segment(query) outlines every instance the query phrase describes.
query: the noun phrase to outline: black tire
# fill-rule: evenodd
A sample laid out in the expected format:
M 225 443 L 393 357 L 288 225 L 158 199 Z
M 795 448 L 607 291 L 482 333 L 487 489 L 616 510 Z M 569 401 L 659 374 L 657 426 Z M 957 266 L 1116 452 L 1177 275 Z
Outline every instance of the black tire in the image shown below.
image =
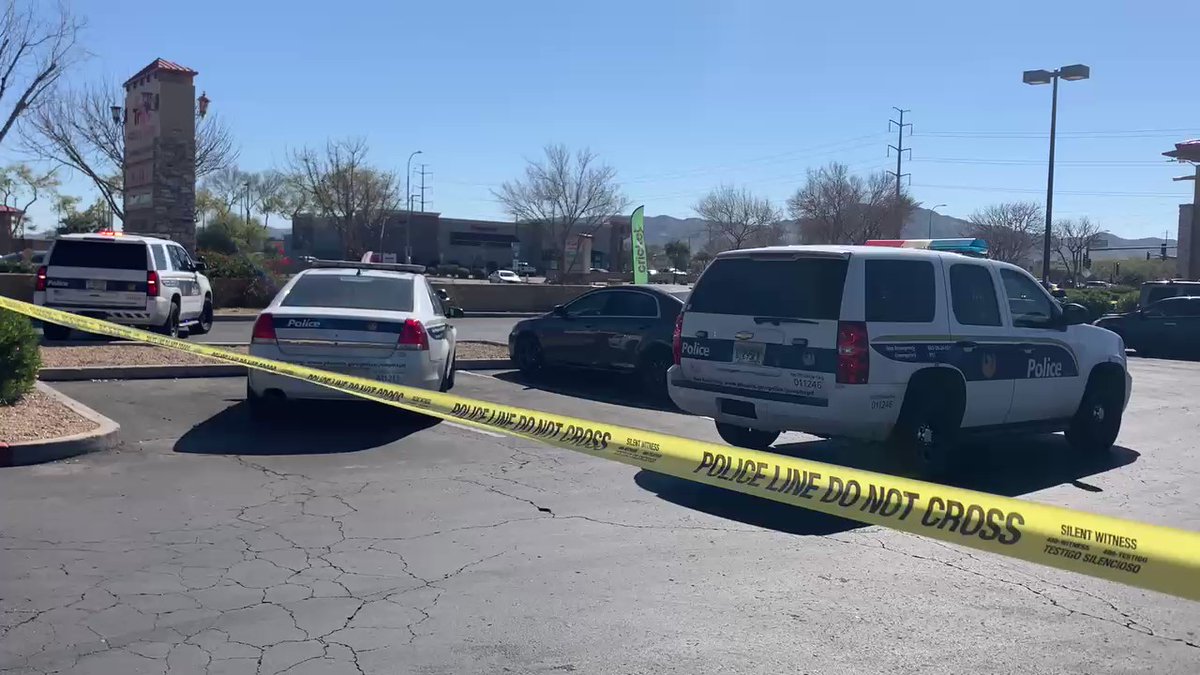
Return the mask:
M 757 430 L 722 422 L 716 422 L 717 431 L 723 440 L 732 446 L 758 450 L 764 450 L 768 448 L 778 439 L 780 432 L 774 431 Z
M 180 308 L 178 302 L 172 301 L 170 310 L 164 323 L 156 328 L 155 332 L 171 337 L 178 338 L 179 336 Z
M 254 420 L 259 421 L 271 420 L 279 415 L 279 407 L 276 401 L 260 396 L 255 393 L 247 381 L 245 398 L 250 417 Z
M 1092 454 L 1102 454 L 1108 452 L 1118 436 L 1122 420 L 1124 403 L 1124 380 L 1114 371 L 1093 373 L 1089 380 L 1079 407 L 1066 433 L 1066 437 L 1069 443 L 1076 451 Z
M 944 395 L 940 396 L 926 387 L 909 387 L 889 443 L 901 458 L 912 465 L 922 477 L 939 478 L 949 475 L 960 466 L 961 456 L 956 452 L 956 448 L 961 420 L 961 406 L 947 405 Z
M 210 298 L 206 298 L 203 308 L 197 323 L 192 325 L 188 331 L 189 335 L 205 335 L 211 331 L 213 324 L 213 310 L 212 303 Z
M 656 348 L 648 353 L 642 360 L 638 372 L 642 387 L 647 396 L 657 400 L 663 400 L 668 398 L 667 372 L 673 364 L 673 359 L 671 354 L 665 350 Z
M 534 335 L 520 335 L 517 340 L 514 350 L 514 359 L 518 368 L 523 375 L 531 377 L 541 373 L 545 365 L 544 355 L 540 343 Z
M 447 371 L 444 375 L 439 390 L 442 392 L 447 392 L 452 389 L 455 383 L 456 363 L 456 355 L 452 353 L 450 357 L 450 361 L 447 368 Z
M 44 336 L 47 341 L 60 341 L 68 339 L 71 334 L 71 328 L 54 323 L 42 322 L 42 331 Z

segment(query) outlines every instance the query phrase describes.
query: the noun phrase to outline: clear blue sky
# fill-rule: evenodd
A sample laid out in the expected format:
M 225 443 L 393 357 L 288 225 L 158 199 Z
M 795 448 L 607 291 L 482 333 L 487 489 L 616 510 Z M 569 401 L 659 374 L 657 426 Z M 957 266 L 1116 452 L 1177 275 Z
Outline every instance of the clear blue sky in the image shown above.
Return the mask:
M 862 172 L 895 167 L 885 154 L 893 105 L 911 109 L 913 162 L 906 162 L 915 199 L 958 217 L 992 201 L 1043 198 L 1051 87 L 1022 85 L 1020 71 L 1082 62 L 1092 66 L 1092 80 L 1061 85 L 1055 215 L 1090 216 L 1123 236 L 1175 235 L 1178 203 L 1190 201 L 1191 184 L 1169 180 L 1191 169 L 1159 160 L 1175 141 L 1200 136 L 1200 58 L 1194 38 L 1200 6 L 1184 2 L 827 3 L 807 2 L 456 2 L 221 0 L 124 4 L 103 0 L 76 0 L 75 7 L 90 21 L 85 42 L 94 55 L 75 78 L 105 75 L 118 82 L 159 56 L 199 70 L 197 81 L 243 146 L 239 166 L 250 171 L 281 165 L 291 148 L 344 136 L 366 136 L 375 162 L 402 172 L 408 152 L 420 148 L 430 171 L 431 209 L 456 217 L 502 218 L 488 188 L 514 176 L 549 141 L 589 147 L 614 167 L 634 204 L 645 203 L 649 214 L 691 215 L 696 199 L 719 182 L 743 185 L 781 202 L 802 183 L 806 169 L 837 159 Z M 91 200 L 82 181 L 70 185 Z

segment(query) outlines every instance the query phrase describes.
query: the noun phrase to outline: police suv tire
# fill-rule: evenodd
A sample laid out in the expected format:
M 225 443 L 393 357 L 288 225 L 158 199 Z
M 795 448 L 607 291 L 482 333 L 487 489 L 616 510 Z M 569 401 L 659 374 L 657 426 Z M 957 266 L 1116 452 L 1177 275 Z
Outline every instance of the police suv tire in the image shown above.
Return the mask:
M 715 422 L 718 433 L 725 442 L 732 446 L 758 450 L 768 449 L 778 438 L 781 432 L 758 430 L 721 422 Z
M 1079 407 L 1066 433 L 1067 442 L 1077 451 L 1092 454 L 1101 454 L 1107 452 L 1113 445 L 1119 433 L 1122 419 L 1124 398 L 1123 381 L 1118 380 L 1118 375 L 1114 373 L 1096 372 L 1090 377 Z
M 204 335 L 210 332 L 213 324 L 213 309 L 211 299 L 206 299 L 201 313 L 197 322 L 190 327 L 188 331 L 189 335 Z
M 530 376 L 539 375 L 544 366 L 544 354 L 537 338 L 531 335 L 522 335 L 517 338 L 514 350 L 516 364 L 523 375 Z
M 59 341 L 68 339 L 72 330 L 69 327 L 47 322 L 43 322 L 42 327 L 43 334 L 46 340 L 51 341 Z
M 171 304 L 167 317 L 164 323 L 156 328 L 156 332 L 171 337 L 179 337 L 180 308 L 178 303 L 173 301 Z
M 456 361 L 455 355 L 451 354 L 448 365 L 440 386 L 438 391 L 447 392 L 452 389 L 455 383 Z
M 961 417 L 943 398 L 946 393 L 936 391 L 933 383 L 911 387 L 907 392 L 889 442 L 903 460 L 909 461 L 922 476 L 932 478 L 944 477 L 958 467 L 961 457 L 956 451 L 956 447 Z

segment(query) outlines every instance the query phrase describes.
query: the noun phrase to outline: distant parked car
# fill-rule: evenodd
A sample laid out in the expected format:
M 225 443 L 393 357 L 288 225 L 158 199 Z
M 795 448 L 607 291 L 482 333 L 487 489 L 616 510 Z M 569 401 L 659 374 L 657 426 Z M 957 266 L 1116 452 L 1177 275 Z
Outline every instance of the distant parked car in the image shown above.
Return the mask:
M 1160 300 L 1145 308 L 1122 314 L 1109 314 L 1095 321 L 1094 325 L 1110 330 L 1121 336 L 1127 347 L 1135 350 L 1139 356 L 1200 356 L 1200 296 L 1177 296 Z
M 1111 287 L 1111 283 L 1101 280 L 1089 280 L 1083 285 L 1087 288 L 1091 288 L 1106 289 Z
M 518 261 L 515 272 L 522 276 L 532 276 L 537 274 L 537 269 L 532 265 L 524 261 Z
M 515 325 L 509 337 L 510 356 L 526 376 L 534 376 L 558 367 L 606 370 L 636 374 L 646 391 L 660 397 L 666 396 L 666 374 L 673 362 L 671 344 L 676 321 L 688 292 L 673 294 L 648 286 L 601 289 L 589 292 L 541 317 L 524 320 Z
M 514 272 L 510 270 L 497 270 L 488 275 L 488 281 L 491 283 L 523 283 L 523 279 Z

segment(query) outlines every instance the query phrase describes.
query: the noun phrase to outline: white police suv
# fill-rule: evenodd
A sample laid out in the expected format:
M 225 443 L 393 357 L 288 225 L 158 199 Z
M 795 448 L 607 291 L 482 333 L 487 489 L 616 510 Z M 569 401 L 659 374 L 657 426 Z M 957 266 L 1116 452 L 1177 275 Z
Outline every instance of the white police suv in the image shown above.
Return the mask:
M 115 231 L 105 231 L 93 234 L 68 234 L 57 237 L 36 274 L 34 300 L 35 304 L 122 324 L 148 328 L 177 337 L 182 326 L 191 334 L 205 334 L 211 329 L 213 318 L 212 291 L 203 263 L 195 261 L 181 245 L 170 240 Z M 70 336 L 70 328 L 46 322 L 42 330 L 47 340 L 61 340 Z
M 890 441 L 928 472 L 939 472 L 953 465 L 955 440 L 965 433 L 991 430 L 1065 432 L 1072 446 L 1093 451 L 1106 451 L 1116 439 L 1132 385 L 1120 336 L 1087 324 L 1086 310 L 1078 305 L 1059 305 L 1025 269 L 985 258 L 986 242 L 969 240 L 879 241 L 863 246 L 789 246 L 730 251 L 718 255 L 700 277 L 677 323 L 674 341 L 675 363 L 668 375 L 670 397 L 684 411 L 712 417 L 722 438 L 734 445 L 765 449 L 786 429 L 824 436 Z
M 288 282 L 254 322 L 250 355 L 396 384 L 445 391 L 453 387 L 455 374 L 456 331 L 446 318 L 446 308 L 418 265 L 315 260 L 313 268 L 301 272 Z M 282 402 L 291 399 L 329 399 L 352 398 L 346 394 L 301 380 L 251 369 L 248 374 L 246 397 L 253 415 L 275 411 Z

